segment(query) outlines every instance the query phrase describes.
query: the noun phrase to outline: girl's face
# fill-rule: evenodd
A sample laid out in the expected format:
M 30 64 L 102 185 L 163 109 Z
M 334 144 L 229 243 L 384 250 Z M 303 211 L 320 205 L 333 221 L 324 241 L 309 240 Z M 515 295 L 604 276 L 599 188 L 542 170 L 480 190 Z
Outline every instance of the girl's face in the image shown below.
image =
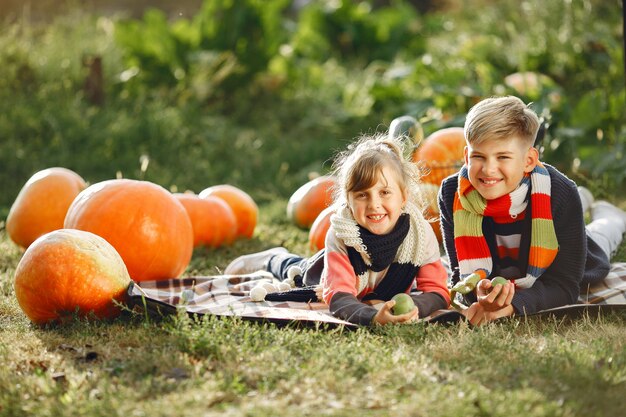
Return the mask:
M 401 188 L 399 178 L 394 170 L 385 166 L 379 174 L 377 182 L 371 187 L 367 189 L 358 191 L 352 191 L 348 193 L 348 204 L 357 223 L 372 233 L 378 235 L 383 235 L 389 233 L 394 227 L 398 219 L 402 212 L 402 208 L 406 202 L 405 192 Z
M 492 200 L 508 194 L 516 189 L 520 183 L 525 173 L 531 172 L 536 166 L 538 159 L 538 152 L 534 147 L 526 148 L 521 140 L 514 138 L 504 140 L 487 140 L 479 144 L 466 146 L 464 154 L 470 183 L 485 200 Z

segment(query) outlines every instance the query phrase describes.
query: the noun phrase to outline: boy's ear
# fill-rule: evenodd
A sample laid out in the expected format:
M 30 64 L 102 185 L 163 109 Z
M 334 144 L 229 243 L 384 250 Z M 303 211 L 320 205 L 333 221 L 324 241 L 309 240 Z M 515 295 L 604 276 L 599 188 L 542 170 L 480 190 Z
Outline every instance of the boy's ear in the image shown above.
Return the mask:
M 537 165 L 539 160 L 539 155 L 538 150 L 534 147 L 530 147 L 527 152 L 526 155 L 526 161 L 524 171 L 526 173 L 528 173 L 534 170 L 534 169 Z
M 464 161 L 465 165 L 468 165 L 468 158 L 469 153 L 468 146 L 465 146 L 464 149 Z

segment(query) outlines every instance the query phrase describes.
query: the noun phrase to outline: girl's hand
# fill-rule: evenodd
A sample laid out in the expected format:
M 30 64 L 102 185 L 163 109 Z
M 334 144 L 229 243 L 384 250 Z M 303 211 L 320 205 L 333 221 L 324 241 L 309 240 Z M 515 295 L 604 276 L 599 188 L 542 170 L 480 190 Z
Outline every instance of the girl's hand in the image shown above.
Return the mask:
M 395 305 L 395 301 L 391 300 L 384 303 L 378 312 L 373 318 L 373 322 L 377 324 L 382 325 L 393 323 L 409 323 L 416 322 L 419 316 L 417 307 L 410 312 L 404 314 L 398 315 L 393 315 L 391 308 Z
M 515 287 L 513 283 L 509 282 L 503 285 L 499 283 L 493 287 L 489 279 L 483 279 L 477 284 L 476 293 L 478 302 L 485 311 L 497 311 L 505 307 L 510 306 L 515 292 Z
M 486 310 L 479 302 L 475 302 L 468 308 L 461 312 L 467 319 L 471 324 L 476 326 L 484 324 L 502 317 L 507 317 L 513 315 L 514 311 L 513 307 L 510 305 L 504 307 L 498 310 L 490 311 Z

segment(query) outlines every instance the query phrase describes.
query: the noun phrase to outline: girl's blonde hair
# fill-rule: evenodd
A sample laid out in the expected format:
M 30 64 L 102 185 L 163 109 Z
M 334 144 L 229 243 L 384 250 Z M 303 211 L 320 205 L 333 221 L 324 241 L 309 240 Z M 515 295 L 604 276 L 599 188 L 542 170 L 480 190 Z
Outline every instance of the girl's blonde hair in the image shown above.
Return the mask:
M 418 187 L 420 175 L 417 165 L 404 158 L 404 146 L 400 139 L 391 139 L 381 133 L 373 136 L 365 135 L 349 146 L 345 151 L 338 153 L 333 164 L 333 174 L 337 179 L 333 195 L 335 204 L 347 204 L 348 192 L 361 191 L 374 186 L 382 174 L 383 168 L 387 167 L 395 171 L 401 189 L 407 199 L 417 205 L 421 209 L 424 205 Z
M 471 108 L 467 115 L 464 127 L 464 132 L 467 143 L 477 145 L 486 140 L 504 140 L 515 137 L 519 139 L 528 146 L 532 146 L 536 137 L 540 122 L 537 114 L 520 99 L 513 96 L 495 97 L 482 100 Z

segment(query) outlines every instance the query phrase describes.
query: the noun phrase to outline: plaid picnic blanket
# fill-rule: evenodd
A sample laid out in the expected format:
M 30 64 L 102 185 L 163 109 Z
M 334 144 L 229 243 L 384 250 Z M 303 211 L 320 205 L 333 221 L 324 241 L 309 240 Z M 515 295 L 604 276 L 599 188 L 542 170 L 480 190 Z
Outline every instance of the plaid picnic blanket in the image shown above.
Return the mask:
M 339 319 L 331 315 L 326 304 L 322 302 L 268 301 L 255 302 L 250 298 L 250 290 L 262 282 L 276 282 L 268 273 L 260 271 L 251 274 L 243 275 L 222 275 L 189 277 L 159 281 L 147 281 L 132 285 L 129 290 L 131 301 L 134 305 L 163 313 L 172 313 L 183 307 L 189 314 L 210 314 L 220 316 L 238 316 L 246 319 L 263 320 L 279 323 L 295 322 L 306 325 L 321 323 L 334 327 L 340 325 L 348 327 L 357 327 L 353 324 Z
M 585 304 L 615 305 L 622 304 L 626 304 L 626 263 L 612 263 L 610 272 L 604 280 L 592 286 L 581 288 L 581 292 L 579 298 L 579 302 Z
M 356 325 L 332 316 L 325 303 L 314 301 L 305 302 L 299 301 L 251 301 L 250 289 L 263 282 L 277 282 L 266 272 L 260 271 L 251 274 L 243 275 L 222 275 L 189 277 L 159 281 L 146 281 L 132 285 L 129 289 L 131 304 L 138 308 L 143 308 L 163 314 L 173 313 L 182 308 L 188 313 L 194 315 L 238 316 L 245 319 L 274 322 L 281 324 L 294 323 L 312 326 L 323 324 L 331 327 L 342 326 L 355 329 Z M 558 316 L 569 315 L 577 315 L 591 310 L 600 312 L 600 306 L 610 306 L 626 309 L 626 263 L 614 263 L 606 279 L 596 285 L 582 289 L 579 300 L 581 304 L 566 306 L 537 313 L 535 315 L 549 314 Z M 463 319 L 462 314 L 450 310 L 440 310 L 425 320 L 429 323 L 454 322 Z M 281 293 L 277 298 L 290 298 L 289 294 Z

